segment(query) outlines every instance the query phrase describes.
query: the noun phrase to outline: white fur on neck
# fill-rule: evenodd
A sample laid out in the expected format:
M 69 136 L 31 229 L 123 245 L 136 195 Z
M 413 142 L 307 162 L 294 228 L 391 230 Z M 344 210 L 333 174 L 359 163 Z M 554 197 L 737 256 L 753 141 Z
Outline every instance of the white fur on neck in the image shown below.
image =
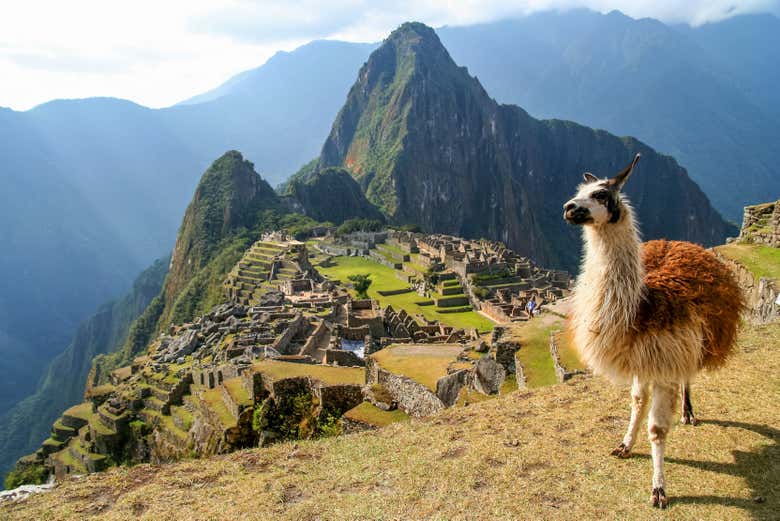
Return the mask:
M 640 254 L 641 245 L 640 238 L 630 205 L 624 200 L 621 206 L 621 217 L 617 223 L 584 226 L 585 251 L 581 272 L 574 291 L 574 325 L 575 341 L 587 363 L 598 373 L 606 373 L 616 377 L 607 359 L 614 346 L 624 343 L 629 329 L 632 325 L 645 290 L 644 271 Z

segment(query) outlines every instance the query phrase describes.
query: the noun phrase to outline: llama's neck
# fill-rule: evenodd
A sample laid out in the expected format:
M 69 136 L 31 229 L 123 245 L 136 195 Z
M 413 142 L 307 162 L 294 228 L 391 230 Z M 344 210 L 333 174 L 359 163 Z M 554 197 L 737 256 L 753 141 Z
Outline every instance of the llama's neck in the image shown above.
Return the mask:
M 635 225 L 631 209 L 626 203 L 621 218 L 618 223 L 609 223 L 602 226 L 584 226 L 585 252 L 581 275 L 578 282 L 576 295 L 579 320 L 587 322 L 592 333 L 601 334 L 611 333 L 621 335 L 632 325 L 639 305 L 644 293 L 644 270 L 640 255 L 641 241 Z

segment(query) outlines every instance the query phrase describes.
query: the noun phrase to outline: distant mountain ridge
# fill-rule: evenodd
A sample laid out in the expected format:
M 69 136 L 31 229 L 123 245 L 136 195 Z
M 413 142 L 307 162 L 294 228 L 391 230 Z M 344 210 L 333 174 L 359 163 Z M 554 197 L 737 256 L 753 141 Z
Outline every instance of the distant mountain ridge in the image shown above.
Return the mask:
M 508 246 L 542 264 L 575 270 L 580 256 L 576 231 L 561 219 L 561 205 L 580 183 L 582 171 L 591 171 L 603 176 L 615 174 L 639 151 L 643 154 L 642 167 L 627 188 L 636 205 L 645 236 L 689 240 L 710 245 L 719 243 L 736 231 L 718 215 L 702 192 L 673 159 L 659 154 L 634 138 L 620 138 L 570 122 L 556 120 L 538 121 L 517 106 L 497 104 L 467 70 L 456 65 L 432 28 L 418 23 L 406 23 L 391 34 L 363 66 L 322 150 L 318 168 L 345 167 L 364 190 L 368 199 L 382 209 L 392 223 L 416 223 L 428 232 L 442 232 L 474 238 L 485 237 L 506 242 Z

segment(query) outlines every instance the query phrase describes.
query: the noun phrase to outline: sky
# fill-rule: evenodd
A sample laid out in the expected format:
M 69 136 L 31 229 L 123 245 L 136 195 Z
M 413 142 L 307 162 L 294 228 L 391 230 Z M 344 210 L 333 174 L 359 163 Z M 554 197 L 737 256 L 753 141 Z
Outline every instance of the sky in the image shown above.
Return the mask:
M 668 23 L 687 23 L 694 25 L 717 21 L 739 14 L 769 12 L 780 15 L 780 0 L 394 0 L 267 1 L 247 0 L 135 0 L 131 2 L 112 0 L 0 0 L 0 106 L 24 111 L 51 99 L 108 96 L 123 98 L 154 108 L 168 106 L 217 86 L 235 74 L 261 65 L 278 50 L 291 50 L 313 39 L 329 38 L 353 41 L 378 41 L 403 22 L 415 19 L 437 28 L 443 25 L 465 25 L 521 16 L 541 10 L 585 7 L 605 13 L 617 8 L 633 18 L 652 17 Z

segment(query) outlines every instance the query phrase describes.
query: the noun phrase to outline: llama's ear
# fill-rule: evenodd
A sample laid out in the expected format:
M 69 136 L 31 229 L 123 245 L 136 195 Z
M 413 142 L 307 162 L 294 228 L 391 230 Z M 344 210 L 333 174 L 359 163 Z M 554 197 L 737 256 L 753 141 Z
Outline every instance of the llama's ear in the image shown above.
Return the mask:
M 620 172 L 614 177 L 609 180 L 609 185 L 619 190 L 621 189 L 631 174 L 633 169 L 638 162 L 641 156 L 637 153 L 630 165 Z
M 598 178 L 589 172 L 585 172 L 584 174 L 583 172 L 583 178 L 586 183 L 590 183 L 593 182 L 598 181 Z

